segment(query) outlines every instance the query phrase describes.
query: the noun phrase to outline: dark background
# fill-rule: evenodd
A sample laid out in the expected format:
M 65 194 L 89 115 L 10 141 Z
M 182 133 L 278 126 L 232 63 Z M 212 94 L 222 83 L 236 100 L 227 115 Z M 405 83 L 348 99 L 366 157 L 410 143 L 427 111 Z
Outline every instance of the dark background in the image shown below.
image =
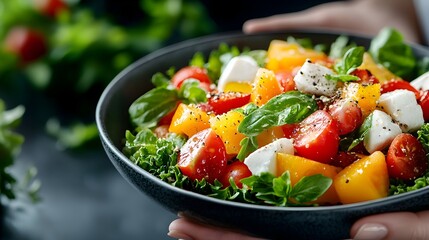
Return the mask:
M 1 229 L 0 239 L 17 240 L 30 239 L 34 240 L 105 239 L 170 239 L 167 235 L 169 223 L 177 217 L 128 184 L 114 168 L 98 142 L 94 148 L 78 151 L 62 150 L 54 139 L 46 135 L 44 127 L 46 117 L 52 113 L 55 103 L 50 101 L 41 93 L 36 93 L 29 89 L 20 94 L 0 91 L 0 97 L 6 99 L 8 106 L 25 105 L 27 110 L 19 131 L 25 136 L 25 142 L 12 170 L 17 176 L 22 175 L 31 166 L 35 166 L 38 170 L 37 178 L 43 183 L 40 193 L 41 201 L 35 205 L 31 203 L 22 195 L 2 208 Z M 217 25 L 216 32 L 240 31 L 244 20 L 301 10 L 326 1 L 281 1 L 267 0 L 263 1 L 225 0 L 210 1 L 203 0 L 207 13 Z M 137 1 L 108 1 L 95 0 L 83 2 L 97 9 L 110 11 L 113 17 L 123 24 L 129 24 L 143 17 L 136 9 Z

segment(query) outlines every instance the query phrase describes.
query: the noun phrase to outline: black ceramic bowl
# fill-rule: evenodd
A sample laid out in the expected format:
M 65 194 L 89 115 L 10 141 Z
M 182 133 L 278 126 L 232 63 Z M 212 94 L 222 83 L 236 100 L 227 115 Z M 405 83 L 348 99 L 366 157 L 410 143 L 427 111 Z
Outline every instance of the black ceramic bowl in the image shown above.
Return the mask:
M 208 223 L 238 229 L 262 237 L 273 239 L 283 238 L 294 239 L 343 239 L 349 237 L 349 231 L 354 221 L 364 216 L 379 213 L 405 210 L 416 211 L 429 208 L 429 187 L 415 191 L 378 200 L 346 205 L 313 207 L 279 207 L 254 205 L 220 200 L 174 187 L 160 180 L 134 164 L 121 152 L 126 129 L 131 129 L 129 121 L 128 108 L 134 100 L 153 87 L 150 80 L 153 74 L 165 71 L 172 66 L 179 68 L 185 66 L 197 50 L 207 54 L 212 50 L 217 48 L 221 42 L 240 47 L 248 47 L 252 49 L 267 49 L 271 39 L 284 39 L 288 36 L 293 36 L 297 38 L 310 38 L 315 43 L 331 44 L 340 34 L 332 32 L 298 31 L 258 34 L 254 35 L 244 35 L 240 33 L 232 33 L 208 36 L 179 43 L 156 51 L 140 59 L 124 70 L 110 83 L 104 91 L 98 103 L 96 111 L 96 121 L 100 134 L 101 141 L 110 160 L 125 179 L 142 192 L 153 198 L 163 206 L 175 213 L 181 212 L 189 216 Z M 368 48 L 371 38 L 347 34 L 351 41 Z M 418 57 L 429 56 L 429 51 L 424 47 L 413 45 L 413 49 Z

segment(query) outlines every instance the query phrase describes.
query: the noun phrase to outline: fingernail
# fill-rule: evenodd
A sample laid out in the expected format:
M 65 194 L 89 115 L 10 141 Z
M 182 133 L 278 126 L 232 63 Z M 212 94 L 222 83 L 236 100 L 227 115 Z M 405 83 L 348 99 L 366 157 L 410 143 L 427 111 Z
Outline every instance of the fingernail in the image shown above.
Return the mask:
M 380 224 L 369 223 L 361 226 L 356 234 L 353 239 L 358 240 L 380 240 L 387 236 L 388 232 L 388 230 L 384 225 Z
M 172 231 L 169 231 L 167 235 L 170 237 L 178 239 L 188 240 L 192 240 L 192 237 L 189 236 L 179 231 L 174 230 L 170 230 Z

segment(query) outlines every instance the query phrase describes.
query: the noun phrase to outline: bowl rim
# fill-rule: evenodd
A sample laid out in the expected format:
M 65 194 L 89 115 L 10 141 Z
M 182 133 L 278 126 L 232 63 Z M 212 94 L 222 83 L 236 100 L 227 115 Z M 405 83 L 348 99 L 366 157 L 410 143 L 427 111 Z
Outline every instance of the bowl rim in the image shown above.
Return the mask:
M 293 29 L 284 31 L 276 31 L 248 34 L 236 31 L 219 33 L 203 36 L 182 41 L 163 47 L 143 56 L 126 67 L 114 77 L 112 81 L 106 86 L 101 95 L 96 106 L 95 119 L 101 141 L 104 147 L 108 147 L 121 161 L 138 173 L 149 179 L 163 188 L 183 194 L 189 197 L 211 202 L 217 204 L 250 209 L 260 209 L 265 211 L 304 212 L 322 211 L 326 212 L 350 210 L 354 208 L 367 209 L 374 208 L 388 204 L 393 204 L 416 197 L 429 191 L 429 186 L 408 192 L 390 196 L 384 198 L 355 203 L 327 206 L 297 207 L 283 207 L 267 205 L 260 205 L 219 199 L 173 186 L 168 183 L 163 181 L 135 164 L 118 149 L 112 141 L 108 134 L 102 118 L 106 100 L 112 93 L 123 77 L 141 65 L 152 60 L 163 56 L 163 55 L 200 44 L 205 44 L 231 38 L 238 38 L 246 36 L 264 36 L 282 34 L 286 36 L 293 34 L 329 35 L 334 36 L 345 35 L 349 37 L 358 38 L 369 40 L 375 36 L 329 29 Z M 407 42 L 413 49 L 423 52 L 429 56 L 429 48 L 419 44 Z

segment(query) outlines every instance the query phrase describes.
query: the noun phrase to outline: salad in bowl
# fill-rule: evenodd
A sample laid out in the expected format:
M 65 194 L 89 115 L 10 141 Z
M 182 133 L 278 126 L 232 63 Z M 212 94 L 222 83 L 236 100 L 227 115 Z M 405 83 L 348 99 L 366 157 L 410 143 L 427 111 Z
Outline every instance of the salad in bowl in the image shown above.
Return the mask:
M 223 43 L 208 53 L 196 52 L 185 67 L 170 67 L 167 71 L 154 73 L 151 80 L 155 87 L 133 100 L 128 109 L 130 123 L 124 134 L 124 141 L 121 151 L 132 163 L 169 185 L 215 198 L 234 202 L 283 207 L 334 206 L 358 203 L 380 199 L 426 187 L 429 182 L 428 158 L 429 146 L 429 77 L 426 59 L 416 59 L 411 48 L 394 29 L 386 28 L 370 41 L 370 46 L 360 46 L 343 34 L 330 44 L 312 44 L 311 40 L 288 37 L 272 39 L 266 49 L 241 48 Z

